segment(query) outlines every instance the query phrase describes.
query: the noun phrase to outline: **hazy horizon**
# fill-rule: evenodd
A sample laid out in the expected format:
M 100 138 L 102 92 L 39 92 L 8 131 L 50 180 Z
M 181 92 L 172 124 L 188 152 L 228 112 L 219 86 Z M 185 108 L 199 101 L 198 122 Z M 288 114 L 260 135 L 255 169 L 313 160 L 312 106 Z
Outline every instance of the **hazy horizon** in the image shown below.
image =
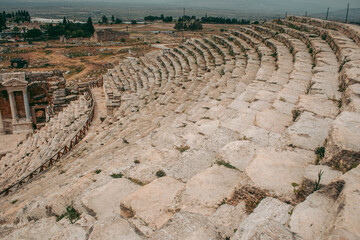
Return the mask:
M 354 21 L 360 21 L 360 0 L 349 0 L 345 2 L 341 0 L 318 0 L 314 1 L 308 0 L 224 0 L 220 2 L 217 0 L 154 0 L 107 0 L 103 1 L 95 0 L 49 0 L 45 1 L 41 0 L 1 0 L 0 5 L 0 10 L 14 11 L 21 9 L 28 10 L 32 16 L 39 17 L 60 17 L 65 16 L 73 18 L 77 20 L 85 20 L 89 15 L 95 19 L 100 19 L 102 15 L 114 15 L 126 19 L 140 19 L 148 15 L 157 15 L 162 14 L 175 17 L 182 15 L 182 9 L 186 7 L 186 14 L 199 17 L 207 14 L 213 16 L 219 16 L 235 18 L 264 19 L 284 17 L 286 12 L 290 15 L 304 15 L 305 11 L 310 16 L 322 17 L 329 6 L 333 14 L 334 20 L 342 19 L 348 2 L 350 3 L 351 12 L 350 19 Z
M 107 0 L 103 1 L 95 0 L 46 0 L 48 1 L 40 0 L 4 0 L 0 4 L 3 7 L 7 5 L 11 8 L 18 4 L 18 8 L 29 6 L 33 4 L 38 5 L 54 5 L 52 4 L 65 6 L 78 5 L 103 5 L 114 4 L 114 7 L 121 7 L 121 3 L 127 6 L 135 5 L 152 6 L 160 5 L 163 7 L 188 7 L 186 8 L 197 7 L 215 9 L 217 8 L 222 9 L 228 9 L 241 11 L 262 12 L 279 12 L 283 11 L 296 12 L 301 12 L 308 11 L 309 13 L 313 13 L 326 11 L 327 7 L 334 11 L 344 9 L 347 7 L 347 3 L 350 3 L 351 8 L 360 8 L 360 0 L 349 0 L 344 2 L 343 0 L 318 0 L 314 1 L 308 0 L 224 0 L 220 1 L 216 0 L 149 0 Z

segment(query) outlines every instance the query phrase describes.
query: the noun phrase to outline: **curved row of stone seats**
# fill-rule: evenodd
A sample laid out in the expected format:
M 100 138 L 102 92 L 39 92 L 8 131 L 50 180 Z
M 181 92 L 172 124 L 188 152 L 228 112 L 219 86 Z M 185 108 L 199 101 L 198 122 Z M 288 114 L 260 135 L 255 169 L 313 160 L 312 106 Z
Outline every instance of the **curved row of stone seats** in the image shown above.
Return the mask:
M 260 66 L 260 58 L 255 49 L 254 49 L 249 45 L 236 37 L 232 35 L 228 34 L 227 36 L 229 40 L 239 47 L 244 54 L 243 58 L 238 59 L 237 60 L 235 64 L 235 65 L 240 67 L 239 71 L 235 69 L 232 76 L 236 78 L 241 77 L 242 81 L 244 84 L 248 84 L 256 78 L 256 75 Z M 241 69 L 245 66 L 246 66 L 245 71 L 243 75 Z M 242 63 L 242 59 L 246 60 L 244 61 L 246 62 Z M 241 89 L 240 85 L 238 88 Z
M 240 32 L 236 31 L 232 32 L 233 35 L 242 39 L 248 43 L 254 48 L 255 48 L 259 55 L 261 60 L 261 71 L 258 72 L 256 78 L 258 81 L 262 81 L 267 82 L 271 77 L 273 73 L 276 69 L 276 63 L 275 59 L 274 54 L 271 49 L 266 46 L 262 43 L 258 41 L 250 36 Z
M 194 41 L 194 45 L 201 51 L 203 52 L 207 60 L 208 58 L 207 65 L 210 69 L 213 69 L 215 66 L 215 57 L 210 49 L 205 45 L 203 43 L 200 39 L 195 39 Z
M 213 106 L 219 105 L 217 104 L 220 103 L 219 101 L 215 100 L 211 103 L 216 105 Z M 211 78 L 214 80 L 217 80 L 218 78 L 216 74 L 215 77 Z M 127 135 L 122 134 L 119 136 L 129 136 L 126 134 Z M 225 87 L 221 85 L 217 88 L 220 88 Z M 187 128 L 187 131 L 190 131 L 191 129 L 192 128 Z M 130 138 L 129 141 L 132 142 L 133 142 L 133 139 Z M 206 111 L 206 109 L 204 109 L 200 106 L 197 107 L 201 108 Z M 130 128 L 128 124 L 129 130 L 127 131 L 130 131 Z M 214 140 L 214 137 L 212 137 L 212 140 Z M 163 147 L 166 144 L 162 144 Z M 218 148 L 222 145 L 217 146 L 219 147 L 215 147 Z M 137 214 L 141 214 L 139 211 Z M 166 133 L 169 135 L 172 135 L 168 133 Z M 231 139 L 236 139 L 232 137 Z M 203 119 L 204 121 L 207 119 Z M 146 221 L 148 221 L 147 218 Z M 209 140 L 208 143 L 210 142 Z M 201 170 L 200 168 L 199 171 Z M 218 107 L 220 106 L 216 106 Z M 157 142 L 156 144 L 158 144 Z
M 216 41 L 220 43 L 225 46 L 228 50 L 230 56 L 235 57 L 235 58 L 240 56 L 242 51 L 239 46 L 238 46 L 232 42 L 222 36 L 216 35 L 212 35 L 212 38 Z
M 189 94 L 190 96 L 192 90 L 194 91 L 202 89 L 200 83 L 202 84 L 206 84 L 206 82 L 194 81 L 188 83 L 190 86 L 186 89 L 183 90 L 183 92 L 185 92 Z M 133 130 L 137 128 L 131 128 L 131 126 L 134 122 L 133 121 L 129 119 L 128 121 L 127 127 L 128 128 L 123 128 L 126 130 L 135 132 L 132 134 L 136 135 L 139 134 L 138 131 L 139 130 Z M 128 136 L 125 131 L 123 135 L 122 133 L 120 136 L 124 136 L 130 141 L 134 140 L 131 137 L 131 133 L 129 137 Z M 212 81 L 213 79 L 214 81 L 218 79 L 218 75 L 214 75 L 214 77 L 212 77 Z M 142 128 L 143 131 L 144 129 L 144 133 L 149 131 L 147 130 Z M 149 109 L 150 111 L 154 111 L 154 109 Z M 137 115 L 136 114 L 134 111 L 133 116 Z M 147 116 L 144 116 L 144 118 L 147 118 Z M 127 120 L 124 119 L 124 121 L 127 121 Z M 126 101 L 127 100 L 123 101 L 126 102 Z M 146 126 L 145 123 L 144 126 Z M 134 133 L 137 132 L 136 134 Z
M 174 71 L 174 79 L 177 84 L 183 81 L 181 76 L 182 74 L 182 67 L 179 63 L 172 55 L 168 54 L 163 56 L 166 61 L 171 65 Z
M 196 75 L 200 76 L 204 73 L 205 67 L 204 63 L 200 61 L 202 60 L 202 58 L 198 52 L 194 50 L 193 49 L 188 43 L 187 41 L 186 43 L 181 45 L 180 47 L 187 51 L 188 55 L 192 57 L 190 58 L 193 58 L 195 62 L 192 62 L 197 66 L 197 70 L 198 74 Z
M 196 59 L 191 53 L 192 53 L 191 51 L 187 51 L 187 50 L 184 45 L 180 45 L 178 49 L 177 47 L 177 52 L 178 52 L 185 58 L 187 63 L 188 63 L 190 71 L 189 70 L 188 80 L 190 80 L 195 79 L 198 75 L 198 68 L 197 64 Z
M 299 108 L 314 112 L 319 115 L 333 118 L 337 115 L 339 102 L 341 98 L 341 94 L 338 90 L 338 75 L 337 70 L 339 65 L 335 56 L 328 45 L 321 39 L 314 36 L 308 36 L 304 33 L 300 33 L 296 30 L 285 28 L 281 26 L 277 26 L 276 29 L 285 32 L 295 37 L 300 35 L 303 42 L 307 45 L 309 53 L 313 56 L 314 62 L 312 69 L 313 75 L 310 82 L 305 92 L 312 96 L 303 96 L 300 100 Z M 314 106 L 319 104 L 325 105 L 328 113 L 324 113 L 326 109 L 314 109 Z M 269 24 L 266 26 L 274 26 Z
M 291 20 L 296 22 L 305 23 L 312 26 L 319 27 L 327 29 L 334 29 L 342 33 L 351 39 L 360 46 L 360 29 L 357 25 L 351 24 L 345 24 L 334 21 L 328 21 L 306 17 L 292 16 L 290 16 L 286 19 Z
M 69 106 L 65 108 L 49 121 L 46 125 L 31 136 L 18 146 L 18 151 L 6 154 L 1 160 L 0 171 L 0 185 L 4 188 L 14 183 L 40 166 L 45 161 L 51 157 L 66 144 L 72 139 L 87 120 L 87 112 L 89 109 L 89 104 L 85 98 L 82 95 L 78 100 L 71 102 Z
M 205 44 L 206 45 L 210 47 L 210 51 L 213 51 L 215 58 L 215 64 L 220 66 L 226 63 L 226 49 L 222 46 L 217 44 L 210 38 L 204 38 L 202 39 L 201 39 Z
M 223 56 L 220 55 L 217 49 L 216 51 L 210 44 L 213 43 L 208 39 L 197 39 L 196 41 L 202 48 L 207 49 L 207 50 L 210 55 L 210 61 L 212 61 L 215 67 L 216 66 L 220 66 L 224 64 L 224 61 Z
M 359 106 L 360 100 L 358 92 L 358 81 L 356 76 L 360 74 L 358 67 L 360 63 L 360 48 L 353 40 L 349 38 L 344 34 L 340 32 L 330 29 L 324 29 L 307 25 L 302 23 L 293 22 L 287 21 L 283 23 L 291 26 L 292 23 L 296 27 L 300 27 L 320 36 L 328 43 L 336 54 L 339 62 L 341 63 L 338 69 L 340 75 L 339 90 L 345 92 L 344 96 L 341 103 L 339 103 L 344 110 L 360 112 Z
M 326 41 L 315 35 L 308 33 L 302 33 L 305 35 L 306 43 L 310 46 L 309 51 L 313 56 L 314 61 L 313 70 L 315 76 L 312 81 L 310 91 L 312 95 L 316 95 L 320 97 L 331 99 L 338 102 L 341 98 L 341 93 L 338 91 L 339 79 L 338 69 L 339 65 L 336 56 Z M 296 30 L 292 32 L 296 32 Z
M 277 46 L 268 48 L 278 50 L 279 69 L 274 70 L 271 76 L 284 73 L 286 61 L 293 68 L 288 79 L 273 83 L 270 77 L 267 81 L 256 81 L 257 72 L 266 66 L 253 48 L 243 40 L 231 35 L 228 39 L 246 51 L 246 57 L 237 59 L 240 67 L 247 62 L 238 78 L 233 78 L 230 72 L 220 76 L 219 71 L 234 63 L 228 62 L 204 74 L 201 81 L 184 82 L 179 92 L 167 92 L 156 100 L 152 101 L 138 112 L 132 112 L 94 137 L 91 154 L 86 151 L 88 146 L 79 146 L 79 153 L 68 168 L 67 176 L 56 174 L 38 182 L 49 187 L 35 189 L 38 197 L 58 215 L 73 201 L 77 209 L 83 213 L 81 223 L 87 226 L 88 235 L 83 231 L 84 238 L 101 238 L 106 225 L 106 233 L 115 238 L 119 236 L 119 231 L 125 231 L 136 239 L 141 239 L 130 226 L 135 226 L 136 232 L 151 239 L 185 239 L 206 233 L 206 238 L 219 239 L 231 238 L 238 239 L 265 233 L 274 237 L 274 233 L 293 240 L 295 233 L 306 240 L 328 235 L 335 227 L 337 236 L 360 236 L 356 227 L 360 221 L 351 214 L 358 211 L 356 189 L 358 189 L 359 171 L 352 171 L 340 178 L 347 182 L 341 196 L 327 192 L 317 191 L 295 207 L 270 197 L 263 200 L 251 215 L 244 214 L 245 208 L 243 200 L 235 206 L 226 203 L 236 189 L 242 189 L 247 186 L 257 189 L 265 189 L 278 196 L 285 195 L 287 203 L 294 197 L 293 182 L 301 183 L 304 175 L 314 182 L 319 168 L 325 171 L 321 183 L 327 184 L 341 176 L 340 172 L 311 164 L 315 159 L 313 148 L 327 137 L 326 128 L 330 125 L 325 118 L 319 118 L 306 111 L 294 122 L 291 113 L 283 114 L 272 105 L 256 110 L 256 101 L 246 103 L 244 96 L 253 95 L 266 96 L 264 90 L 279 94 L 276 98 L 281 102 L 280 96 L 286 97 L 286 102 L 294 101 L 292 108 L 298 104 L 298 96 L 292 97 L 291 90 L 298 91 L 300 95 L 306 95 L 306 83 L 310 83 L 312 76 L 312 58 L 305 43 L 287 34 L 274 34 L 277 41 L 271 40 Z M 235 79 L 239 82 L 231 97 L 223 92 L 229 90 L 228 82 Z M 174 96 L 177 100 L 174 104 L 170 103 L 158 108 L 160 99 Z M 238 169 L 215 165 L 217 160 L 222 160 Z M 112 179 L 108 176 L 114 173 L 124 173 L 123 179 Z M 345 127 L 342 121 L 348 116 L 342 116 L 337 119 L 338 129 Z M 155 173 L 161 169 L 168 175 L 158 179 Z M 181 104 L 183 109 L 176 112 L 170 110 Z M 207 87 L 210 91 L 203 95 L 198 91 Z M 101 174 L 94 174 L 95 169 L 102 169 Z M 266 98 L 272 103 L 273 95 Z M 340 217 L 332 212 L 341 211 Z M 145 186 L 138 186 L 133 182 L 139 182 Z M 62 181 L 71 178 L 64 186 Z M 280 42 L 289 47 L 288 52 Z M 251 38 L 258 45 L 264 44 Z M 79 224 L 69 225 L 75 229 Z M 31 195 L 24 193 L 23 199 Z M 128 93 L 136 99 L 135 93 Z M 74 167 L 81 164 L 83 169 Z
M 188 41 L 186 44 L 190 47 L 190 49 L 194 50 L 197 57 L 199 66 L 200 66 L 201 70 L 206 71 L 207 71 L 211 68 L 209 68 L 209 62 L 208 64 L 209 59 L 209 55 L 208 55 L 207 51 L 202 50 L 202 49 L 193 39 L 192 41 Z

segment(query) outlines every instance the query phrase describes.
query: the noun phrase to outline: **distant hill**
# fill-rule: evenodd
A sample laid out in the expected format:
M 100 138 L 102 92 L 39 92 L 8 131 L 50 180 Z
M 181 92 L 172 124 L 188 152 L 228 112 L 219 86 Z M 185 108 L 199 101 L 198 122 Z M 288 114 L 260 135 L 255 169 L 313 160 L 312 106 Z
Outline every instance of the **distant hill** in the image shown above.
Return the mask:
M 329 13 L 329 18 L 327 19 L 331 20 L 344 21 L 346 16 L 346 9 L 341 9 L 343 10 L 331 11 Z M 359 23 L 360 21 L 360 8 L 351 8 L 350 10 L 349 8 L 349 13 L 348 22 L 355 22 Z M 322 12 L 324 13 L 312 14 L 309 16 L 319 18 L 325 19 L 326 15 L 326 12 Z

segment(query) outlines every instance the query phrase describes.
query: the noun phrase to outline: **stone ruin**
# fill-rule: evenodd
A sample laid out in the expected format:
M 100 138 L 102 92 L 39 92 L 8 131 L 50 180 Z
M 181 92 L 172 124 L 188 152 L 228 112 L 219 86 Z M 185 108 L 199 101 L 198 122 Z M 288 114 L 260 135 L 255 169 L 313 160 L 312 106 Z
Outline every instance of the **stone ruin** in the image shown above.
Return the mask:
M 47 120 L 52 115 L 58 112 L 70 102 L 78 96 L 70 95 L 65 86 L 65 79 L 60 71 L 54 71 L 52 72 L 16 72 L 0 74 L 0 131 L 2 134 L 21 133 L 31 133 L 33 129 L 37 129 L 44 125 Z
M 129 38 L 129 34 L 128 32 L 120 31 L 116 31 L 109 29 L 105 29 L 103 30 L 99 30 L 94 33 L 94 39 L 96 42 L 111 41 L 117 41 L 128 40 Z
M 7 240 L 30 238 L 47 239 L 104 239 L 195 240 L 306 239 L 360 239 L 360 68 L 360 27 L 352 25 L 300 17 L 291 17 L 255 26 L 235 26 L 232 31 L 190 40 L 166 52 L 153 51 L 137 59 L 127 59 L 103 76 L 103 93 L 96 89 L 96 109 L 103 112 L 107 104 L 108 118 L 91 126 L 87 137 L 63 161 L 15 191 L 0 197 L 0 237 Z M 20 155 L 5 156 L 0 166 L 0 181 L 5 185 L 21 178 L 28 166 L 37 167 L 44 151 L 34 143 L 44 138 L 39 137 L 22 146 Z M 36 159 L 28 156 L 29 150 L 35 152 Z M 63 128 L 69 131 L 65 126 L 59 126 L 53 132 Z M 49 144 L 55 149 L 58 141 Z M 68 133 L 61 132 L 60 139 Z

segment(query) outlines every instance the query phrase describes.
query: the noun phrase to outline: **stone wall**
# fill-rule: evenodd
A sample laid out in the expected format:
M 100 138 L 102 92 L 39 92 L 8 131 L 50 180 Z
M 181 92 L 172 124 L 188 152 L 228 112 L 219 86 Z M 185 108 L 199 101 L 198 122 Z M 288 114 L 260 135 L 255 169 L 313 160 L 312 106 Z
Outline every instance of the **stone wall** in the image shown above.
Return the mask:
M 94 38 L 96 42 L 109 41 L 120 41 L 123 39 L 127 40 L 128 38 L 129 40 L 129 34 L 128 32 L 118 31 L 114 31 L 110 29 L 105 29 L 103 30 L 95 31 Z

